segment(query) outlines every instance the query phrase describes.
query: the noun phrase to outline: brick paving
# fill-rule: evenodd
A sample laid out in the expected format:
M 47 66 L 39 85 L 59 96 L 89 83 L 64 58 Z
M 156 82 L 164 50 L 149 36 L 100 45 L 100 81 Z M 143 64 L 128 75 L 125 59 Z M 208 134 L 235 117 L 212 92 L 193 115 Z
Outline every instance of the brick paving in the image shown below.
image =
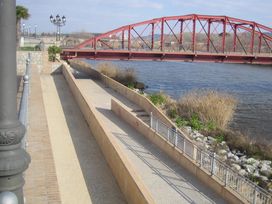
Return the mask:
M 24 193 L 26 200 L 26 204 L 56 204 L 61 203 L 58 184 L 54 162 L 51 146 L 44 106 L 42 95 L 41 85 L 39 72 L 36 66 L 32 66 L 31 83 L 29 110 L 29 124 L 27 140 L 28 144 L 27 149 L 28 152 L 31 156 L 31 163 L 29 167 L 26 172 L 25 177 L 26 183 L 24 187 Z

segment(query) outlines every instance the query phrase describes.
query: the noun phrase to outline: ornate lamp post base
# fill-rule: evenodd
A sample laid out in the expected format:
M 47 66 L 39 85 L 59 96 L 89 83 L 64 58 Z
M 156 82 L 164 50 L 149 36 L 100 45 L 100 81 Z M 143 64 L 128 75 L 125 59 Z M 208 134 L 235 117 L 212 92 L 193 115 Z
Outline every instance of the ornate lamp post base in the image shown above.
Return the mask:
M 24 203 L 22 186 L 23 188 L 24 182 L 22 173 L 26 170 L 30 162 L 30 156 L 21 147 L 21 141 L 25 132 L 24 126 L 19 122 L 17 114 L 16 94 L 17 94 L 16 51 L 16 0 L 0 0 L 0 74 L 0 198 L 2 192 L 6 192 L 9 191 L 14 193 L 17 197 L 19 204 L 23 204 Z

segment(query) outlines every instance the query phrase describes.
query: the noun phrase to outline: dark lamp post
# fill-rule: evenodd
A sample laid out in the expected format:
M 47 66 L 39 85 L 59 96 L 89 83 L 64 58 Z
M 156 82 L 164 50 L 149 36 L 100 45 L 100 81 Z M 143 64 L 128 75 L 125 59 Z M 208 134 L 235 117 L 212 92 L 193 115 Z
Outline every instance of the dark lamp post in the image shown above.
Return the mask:
M 61 32 L 60 28 L 66 24 L 66 17 L 64 16 L 60 17 L 59 15 L 56 15 L 56 17 L 53 17 L 51 14 L 50 18 L 50 22 L 54 24 L 54 26 L 55 24 L 57 29 L 56 36 L 56 41 L 60 41 Z
M 25 127 L 18 120 L 16 95 L 17 95 L 16 50 L 16 0 L 0 0 L 0 75 L 0 195 L 1 199 L 8 197 L 8 200 L 16 201 L 11 197 L 16 196 L 19 204 L 24 204 L 23 191 L 24 179 L 22 173 L 27 169 L 31 159 L 24 149 L 21 148 L 21 141 L 25 132 Z

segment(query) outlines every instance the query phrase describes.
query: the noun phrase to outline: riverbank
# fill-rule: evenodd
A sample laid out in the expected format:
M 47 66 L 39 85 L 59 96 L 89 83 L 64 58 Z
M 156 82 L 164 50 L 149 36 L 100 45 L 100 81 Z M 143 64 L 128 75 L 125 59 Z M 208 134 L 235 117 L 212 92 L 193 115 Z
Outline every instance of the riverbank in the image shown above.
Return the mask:
M 205 150 L 215 153 L 218 158 L 229 165 L 242 176 L 245 176 L 260 186 L 272 192 L 272 167 L 271 163 L 272 153 L 269 145 L 254 142 L 245 137 L 240 133 L 226 129 L 226 125 L 231 119 L 234 108 L 231 108 L 232 112 L 228 119 L 225 118 L 221 119 L 226 121 L 221 127 L 214 119 L 214 124 L 204 124 L 203 121 L 200 121 L 198 113 L 196 111 L 196 117 L 187 118 L 186 120 L 177 115 L 177 102 L 169 96 L 164 95 L 159 93 L 159 94 L 148 95 L 137 89 L 135 89 L 127 84 L 123 84 L 146 96 L 166 114 L 179 127 L 186 131 L 193 141 Z M 212 103 L 219 103 L 224 97 L 229 101 L 233 101 L 233 106 L 235 103 L 229 96 L 217 94 L 219 97 Z M 104 69 L 105 74 L 111 75 L 113 72 L 112 70 L 108 72 Z M 114 68 L 115 78 L 119 78 L 115 75 L 123 72 L 117 72 Z M 221 106 L 228 106 L 231 104 L 226 104 L 222 103 Z M 217 113 L 220 113 L 220 108 L 226 108 L 224 107 L 219 107 Z M 101 67 L 108 68 L 111 66 L 109 65 Z M 133 80 L 137 77 L 134 75 Z M 176 110 L 172 108 L 176 106 Z M 209 107 L 214 109 L 216 107 Z M 218 121 L 218 114 L 216 118 Z
M 177 99 L 191 90 L 200 88 L 207 89 L 211 89 L 228 93 L 236 97 L 239 101 L 233 120 L 230 125 L 233 130 L 237 130 L 249 136 L 253 139 L 260 140 L 265 139 L 271 142 L 272 138 L 272 131 L 271 127 L 272 121 L 272 71 L 271 66 L 269 67 L 250 65 L 223 64 L 213 63 L 194 63 L 172 62 L 156 62 L 124 61 L 112 61 L 112 63 L 122 69 L 133 68 L 139 80 L 148 86 L 145 92 L 150 93 L 162 91 L 162 90 L 173 98 Z M 87 62 L 95 66 L 103 61 L 88 60 Z

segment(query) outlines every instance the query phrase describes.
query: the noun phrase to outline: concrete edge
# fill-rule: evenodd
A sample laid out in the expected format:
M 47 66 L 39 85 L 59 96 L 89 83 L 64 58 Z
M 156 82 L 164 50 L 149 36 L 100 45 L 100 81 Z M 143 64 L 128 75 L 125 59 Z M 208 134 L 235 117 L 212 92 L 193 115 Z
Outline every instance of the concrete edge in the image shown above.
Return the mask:
M 89 104 L 84 96 L 81 92 L 76 81 L 67 65 L 62 66 L 62 72 L 82 112 L 88 124 L 91 131 L 95 137 L 97 142 L 99 145 L 116 179 L 121 190 L 127 199 L 128 203 L 138 204 L 147 203 L 155 203 L 153 198 L 152 198 L 151 194 L 142 181 L 140 177 L 135 170 L 132 165 L 123 152 L 113 136 L 105 127 L 95 108 L 90 104 Z
M 125 106 L 113 99 L 111 101 L 111 108 L 114 113 L 121 118 L 138 131 L 165 153 L 183 167 L 187 169 L 191 173 L 204 183 L 204 184 L 212 189 L 219 194 L 226 200 L 230 203 L 238 203 L 236 204 L 248 203 L 243 199 L 235 192 L 230 189 L 225 187 L 222 183 L 213 176 L 212 176 L 203 170 L 193 161 L 176 148 L 170 143 L 165 139 L 159 135 L 146 124 L 130 112 Z

